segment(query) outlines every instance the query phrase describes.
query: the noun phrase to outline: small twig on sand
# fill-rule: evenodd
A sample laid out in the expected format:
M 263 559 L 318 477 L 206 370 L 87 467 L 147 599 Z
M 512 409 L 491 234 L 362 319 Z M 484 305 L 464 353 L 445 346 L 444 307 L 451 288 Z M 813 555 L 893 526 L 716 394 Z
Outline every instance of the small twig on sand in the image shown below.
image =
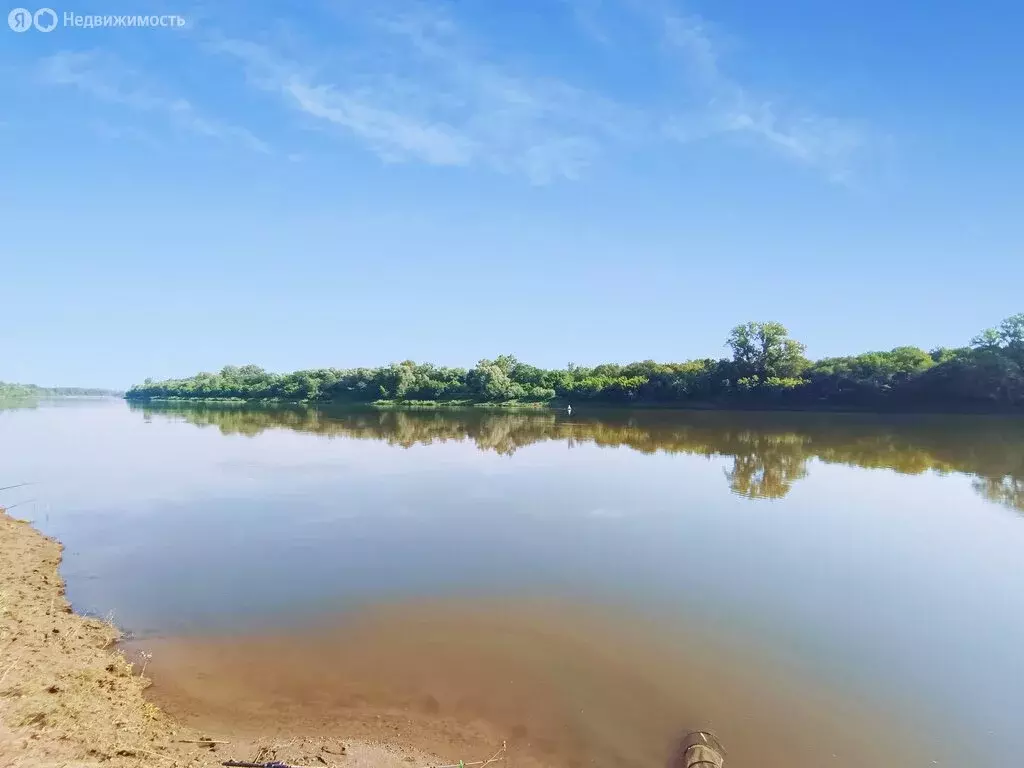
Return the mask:
M 2 675 L 0 675 L 0 683 L 1 685 L 7 676 L 14 668 L 20 660 L 22 654 L 19 655 L 11 664 L 7 666 Z
M 467 762 L 461 761 L 455 764 L 432 767 L 435 768 L 464 768 L 470 766 L 486 766 L 496 761 L 502 753 L 506 752 L 507 744 L 508 743 L 504 742 L 502 748 L 497 751 L 492 757 L 485 761 L 479 761 Z
M 507 747 L 507 742 L 503 741 L 503 745 L 501 749 L 492 756 L 488 761 L 484 763 L 484 766 L 496 761 L 499 757 L 499 755 L 506 753 Z
M 231 743 L 228 741 L 222 741 L 218 740 L 206 739 L 192 740 L 185 739 L 181 740 L 177 740 L 181 743 L 185 743 L 205 745 L 225 745 Z

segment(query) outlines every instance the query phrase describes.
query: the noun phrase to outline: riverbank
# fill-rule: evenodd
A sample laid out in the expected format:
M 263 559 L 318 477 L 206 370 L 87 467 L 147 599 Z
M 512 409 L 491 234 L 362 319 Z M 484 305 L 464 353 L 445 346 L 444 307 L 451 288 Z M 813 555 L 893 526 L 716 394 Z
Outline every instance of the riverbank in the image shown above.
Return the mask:
M 993 403 L 988 404 L 876 403 L 865 404 L 847 403 L 804 403 L 732 400 L 724 401 L 686 401 L 664 402 L 638 401 L 621 402 L 552 400 L 546 401 L 480 401 L 468 399 L 438 400 L 407 400 L 383 399 L 372 401 L 332 400 L 311 400 L 167 397 L 155 398 L 125 397 L 126 402 L 136 408 L 189 405 L 244 408 L 273 407 L 297 407 L 318 409 L 385 410 L 403 411 L 436 410 L 564 411 L 571 403 L 575 414 L 617 411 L 652 411 L 772 413 L 812 413 L 927 416 L 981 416 L 992 415 L 1024 418 L 1024 408 Z
M 415 751 L 401 751 L 381 744 L 346 739 L 341 722 L 327 731 L 295 738 L 269 730 L 257 737 L 228 731 L 209 733 L 181 725 L 145 699 L 150 682 L 144 675 L 144 656 L 134 664 L 116 646 L 122 635 L 110 622 L 75 614 L 67 599 L 59 570 L 63 545 L 35 530 L 29 523 L 11 517 L 0 507 L 0 765 L 32 768 L 103 765 L 118 768 L 210 766 L 227 759 L 268 761 L 277 760 L 300 765 L 341 766 L 348 768 L 400 768 L 442 762 L 437 758 Z
M 563 403 L 548 401 L 521 401 L 517 400 L 494 402 L 468 399 L 436 400 L 408 400 L 382 399 L 371 401 L 359 401 L 343 400 L 335 401 L 313 400 L 291 400 L 275 398 L 206 398 L 167 397 L 163 398 L 125 398 L 129 403 L 144 406 L 150 404 L 187 404 L 233 406 L 295 406 L 314 407 L 325 406 L 379 409 L 464 409 L 468 408 L 491 409 L 548 409 L 558 407 L 565 407 Z

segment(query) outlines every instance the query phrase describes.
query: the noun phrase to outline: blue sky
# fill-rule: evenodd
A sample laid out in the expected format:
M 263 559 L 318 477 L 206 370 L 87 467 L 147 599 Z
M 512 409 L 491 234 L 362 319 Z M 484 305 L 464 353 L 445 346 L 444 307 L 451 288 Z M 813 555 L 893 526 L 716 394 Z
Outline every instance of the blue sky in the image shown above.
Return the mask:
M 0 31 L 0 274 L 5 310 L 0 326 L 0 380 L 110 386 L 252 362 L 273 370 L 379 364 L 410 358 L 463 366 L 506 351 L 541 365 L 720 356 L 729 327 L 747 319 L 778 319 L 817 357 L 911 344 L 954 345 L 1024 307 L 1023 133 L 1024 8 L 1015 3 L 607 0 L 397 0 L 276 3 L 226 0 L 206 5 L 101 2 L 53 9 L 62 14 L 180 14 L 184 28 Z

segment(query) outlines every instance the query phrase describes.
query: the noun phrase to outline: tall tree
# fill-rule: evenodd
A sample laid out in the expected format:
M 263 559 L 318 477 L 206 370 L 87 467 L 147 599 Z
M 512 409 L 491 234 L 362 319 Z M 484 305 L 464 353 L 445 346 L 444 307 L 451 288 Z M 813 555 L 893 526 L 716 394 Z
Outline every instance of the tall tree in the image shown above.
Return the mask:
M 797 377 L 807 367 L 808 362 L 804 356 L 805 345 L 789 338 L 787 329 L 780 322 L 750 322 L 733 327 L 726 344 L 733 350 L 733 361 L 742 377 L 758 377 L 758 381 L 763 383 L 770 378 L 788 378 Z
M 971 345 L 976 349 L 1002 353 L 1019 364 L 1024 364 L 1024 313 L 1018 313 L 1003 320 L 997 328 L 988 328 L 971 340 Z

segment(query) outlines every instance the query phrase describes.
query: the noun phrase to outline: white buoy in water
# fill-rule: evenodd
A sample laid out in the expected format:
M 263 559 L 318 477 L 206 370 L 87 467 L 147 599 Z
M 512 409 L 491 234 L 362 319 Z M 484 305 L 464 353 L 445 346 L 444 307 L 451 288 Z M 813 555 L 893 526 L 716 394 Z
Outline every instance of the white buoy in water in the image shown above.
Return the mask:
M 568 405 L 567 408 L 567 412 L 570 416 L 572 412 L 572 408 L 571 405 Z

